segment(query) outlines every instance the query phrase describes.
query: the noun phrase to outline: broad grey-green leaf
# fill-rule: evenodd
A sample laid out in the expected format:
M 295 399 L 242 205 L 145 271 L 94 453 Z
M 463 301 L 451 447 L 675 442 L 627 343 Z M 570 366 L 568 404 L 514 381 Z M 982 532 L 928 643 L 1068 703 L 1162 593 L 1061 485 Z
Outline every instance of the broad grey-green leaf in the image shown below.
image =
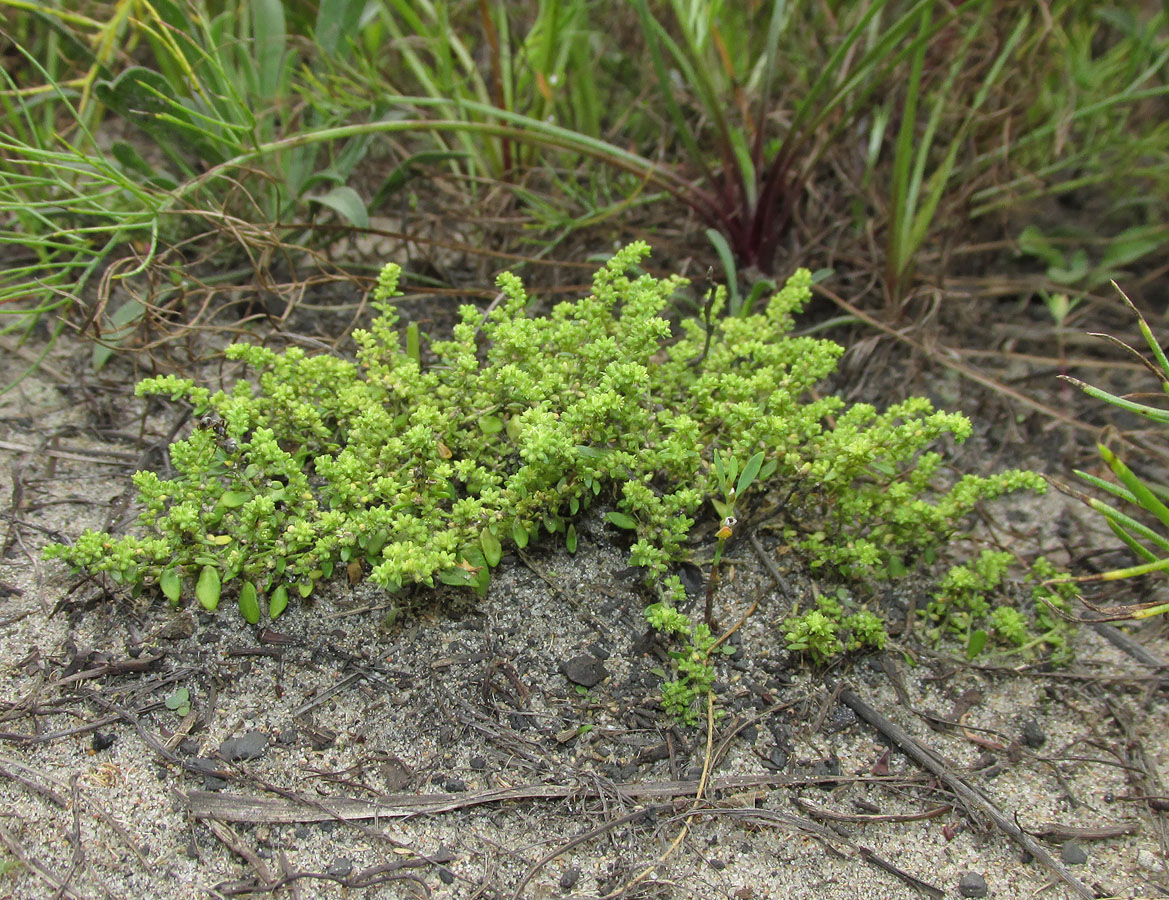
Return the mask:
M 354 189 L 346 185 L 342 185 L 334 188 L 325 194 L 306 197 L 309 202 L 322 204 L 336 212 L 358 228 L 369 228 L 368 208 Z
M 140 302 L 131 298 L 119 306 L 108 319 L 112 328 L 102 335 L 103 343 L 94 345 L 92 352 L 92 366 L 95 371 L 100 370 L 107 362 L 116 348 L 132 334 L 136 324 L 143 317 L 144 307 Z

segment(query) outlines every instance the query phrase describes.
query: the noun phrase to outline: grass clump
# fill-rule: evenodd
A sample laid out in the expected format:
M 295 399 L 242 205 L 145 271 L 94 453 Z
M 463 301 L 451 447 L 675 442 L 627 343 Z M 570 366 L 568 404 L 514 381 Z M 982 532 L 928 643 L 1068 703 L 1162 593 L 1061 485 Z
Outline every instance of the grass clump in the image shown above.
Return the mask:
M 390 298 L 397 292 L 398 267 L 386 266 L 373 299 L 379 314 L 368 330 L 355 332 L 356 360 L 238 344 L 227 353 L 254 368 L 258 379 L 218 393 L 173 376 L 145 379 L 137 392 L 190 402 L 202 425 L 170 448 L 174 479 L 139 471 L 140 534 L 120 537 L 86 531 L 73 546 L 53 545 L 46 553 L 139 592 L 156 584 L 173 603 L 190 594 L 211 610 L 230 589 L 250 622 L 282 612 L 292 595 L 306 596 L 339 565 L 360 568 L 387 590 L 442 583 L 485 590 L 504 550 L 552 533 L 576 550 L 575 517 L 598 498 L 610 506 L 609 521 L 632 532 L 631 558 L 663 592 L 656 613 L 664 630 L 697 634 L 675 618 L 677 594 L 663 585 L 672 563 L 687 554 L 690 529 L 709 501 L 729 502 L 727 460 L 748 460 L 739 481 L 745 492 L 782 491 L 782 527 L 810 564 L 856 579 L 893 575 L 947 541 L 976 502 L 1016 490 L 1045 488 L 1039 476 L 1025 472 L 963 477 L 946 490 L 933 483 L 943 457 L 925 448 L 945 436 L 961 441 L 971 430 L 968 420 L 915 398 L 881 412 L 831 396 L 806 399 L 811 387 L 833 371 L 842 349 L 830 341 L 790 335 L 794 315 L 810 296 L 810 273 L 798 270 L 756 315 L 685 321 L 676 335 L 662 314 L 684 279 L 635 274 L 649 247 L 638 242 L 617 253 L 594 277 L 591 295 L 532 318 L 520 279 L 505 273 L 497 281 L 505 300 L 488 314 L 465 306 L 451 339 L 430 344 L 437 363 L 423 368 L 416 346 L 402 347 Z M 736 513 L 750 512 L 750 497 L 735 496 Z M 683 673 L 700 694 L 710 684 Z M 705 660 L 713 646 L 704 638 L 696 651 Z M 726 305 L 720 289 L 713 306 Z

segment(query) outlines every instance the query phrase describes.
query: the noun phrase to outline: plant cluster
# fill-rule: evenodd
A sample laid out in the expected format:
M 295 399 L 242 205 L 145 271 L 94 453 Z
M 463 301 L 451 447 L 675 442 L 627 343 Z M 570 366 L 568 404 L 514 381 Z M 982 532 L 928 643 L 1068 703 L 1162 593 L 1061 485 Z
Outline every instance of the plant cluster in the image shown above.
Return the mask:
M 698 717 L 699 701 L 709 693 L 714 683 L 715 674 L 712 656 L 719 644 L 706 623 L 694 624 L 688 616 L 680 612 L 677 607 L 686 601 L 685 590 L 678 576 L 668 576 L 663 585 L 664 598 L 646 608 L 645 614 L 648 624 L 663 635 L 672 636 L 682 641 L 680 648 L 669 652 L 674 664 L 673 673 L 659 672 L 663 679 L 662 706 L 667 713 L 688 724 L 694 724 Z M 733 648 L 723 644 L 721 648 L 728 655 L 734 652 Z
M 868 609 L 861 609 L 847 615 L 839 598 L 824 594 L 817 599 L 816 607 L 803 614 L 792 615 L 785 620 L 784 627 L 788 651 L 806 654 L 814 663 L 823 664 L 843 654 L 868 649 L 880 650 L 884 647 L 888 636 L 882 620 Z M 839 595 L 842 600 L 848 596 L 842 588 Z
M 155 584 L 173 603 L 190 594 L 213 610 L 228 585 L 248 622 L 280 614 L 294 595 L 306 596 L 340 564 L 391 590 L 440 583 L 484 590 L 505 549 L 552 533 L 576 550 L 575 517 L 598 498 L 613 506 L 608 520 L 633 532 L 630 560 L 658 585 L 687 549 L 689 530 L 710 499 L 727 530 L 748 489 L 782 491 L 786 534 L 812 564 L 855 579 L 893 575 L 947 541 L 976 502 L 1012 491 L 1045 488 L 1039 476 L 1023 472 L 960 479 L 947 489 L 933 484 L 942 456 L 925 448 L 945 436 L 962 441 L 971 426 L 959 415 L 933 411 L 924 399 L 896 404 L 884 413 L 831 396 L 806 399 L 807 392 L 833 369 L 842 349 L 829 341 L 790 335 L 794 315 L 810 296 L 810 273 L 800 269 L 755 315 L 683 322 L 678 336 L 661 314 L 684 279 L 635 274 L 649 247 L 636 243 L 617 253 L 595 276 L 591 295 L 532 318 L 520 279 L 506 273 L 498 281 L 505 300 L 487 314 L 465 306 L 450 339 L 430 344 L 437 363 L 423 368 L 413 340 L 403 349 L 390 299 L 396 293 L 399 267 L 386 265 L 373 298 L 378 314 L 368 330 L 355 332 L 356 360 L 241 344 L 228 348 L 227 357 L 248 363 L 258 378 L 216 393 L 176 376 L 148 378 L 137 393 L 187 401 L 200 425 L 169 448 L 175 478 L 137 472 L 140 534 L 118 537 L 87 530 L 73 545 L 52 545 L 46 554 L 139 592 Z M 685 639 L 668 705 L 680 711 L 710 687 L 711 631 L 678 613 L 679 587 L 673 580 L 649 615 L 655 626 Z M 884 635 L 865 611 L 843 619 L 834 601 L 825 600 L 814 614 L 835 622 L 831 638 L 820 620 L 805 619 L 807 651 L 823 658 L 831 647 L 879 646 Z
M 1039 557 L 1031 565 L 1026 579 L 1032 583 L 1027 612 L 1011 601 L 1009 595 L 1019 593 L 1019 588 L 1008 583 L 1008 573 L 1015 561 L 1013 554 L 1003 551 L 983 550 L 978 558 L 968 563 L 951 567 L 925 609 L 920 611 L 928 639 L 937 642 L 949 635 L 965 642 L 967 655 L 972 658 L 981 654 L 992 640 L 1005 652 L 1027 654 L 1044 650 L 1066 655 L 1072 628 L 1067 617 L 1077 589 L 1044 557 Z

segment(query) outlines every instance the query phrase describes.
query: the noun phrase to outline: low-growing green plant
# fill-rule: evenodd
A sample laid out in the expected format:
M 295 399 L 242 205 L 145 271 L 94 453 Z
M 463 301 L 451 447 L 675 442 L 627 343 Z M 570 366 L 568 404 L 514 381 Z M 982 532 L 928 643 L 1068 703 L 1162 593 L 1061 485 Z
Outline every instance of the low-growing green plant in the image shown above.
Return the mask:
M 943 457 L 925 449 L 943 436 L 962 441 L 971 427 L 961 415 L 934 411 L 924 398 L 899 403 L 884 412 L 829 395 L 807 400 L 806 394 L 833 369 L 843 349 L 828 340 L 791 336 L 794 315 L 810 297 L 810 273 L 799 269 L 757 314 L 682 322 L 678 335 L 661 315 L 685 280 L 633 274 L 649 247 L 636 243 L 617 253 L 594 277 L 591 295 L 531 318 L 525 288 L 511 273 L 498 278 L 504 301 L 487 314 L 467 305 L 450 339 L 431 342 L 435 364 L 422 367 L 417 351 L 403 350 L 392 305 L 400 269 L 385 266 L 372 300 L 378 314 L 368 330 L 354 332 L 357 360 L 242 344 L 228 348 L 227 357 L 248 363 L 257 377 L 217 392 L 172 375 L 145 379 L 136 391 L 190 403 L 200 426 L 170 447 L 171 480 L 145 470 L 137 475 L 140 534 L 119 537 L 87 530 L 73 545 L 51 545 L 45 553 L 137 592 L 156 585 L 174 603 L 186 594 L 213 610 L 228 589 L 249 622 L 281 614 L 293 594 L 306 597 L 338 564 L 363 567 L 374 582 L 390 590 L 441 583 L 484 590 L 507 545 L 523 547 L 542 534 L 554 534 L 576 550 L 575 517 L 598 498 L 613 506 L 608 521 L 634 532 L 630 560 L 658 584 L 687 552 L 690 529 L 708 499 L 721 514 L 746 502 L 743 491 L 781 492 L 776 508 L 789 543 L 802 550 L 809 565 L 864 579 L 895 573 L 949 541 L 976 502 L 1020 489 L 1044 490 L 1040 476 L 1024 472 L 962 477 L 947 489 L 933 483 Z M 701 657 L 708 638 L 695 625 L 687 638 Z M 699 672 L 684 671 L 682 681 L 705 691 Z M 714 299 L 716 313 L 727 301 L 721 288 Z
M 1072 628 L 1066 618 L 1070 603 L 1076 592 L 1073 584 L 1062 582 L 1051 585 L 1059 576 L 1058 569 L 1044 557 L 1037 558 L 1031 565 L 1026 579 L 1032 583 L 1029 612 L 1013 604 L 1012 593 L 1019 593 L 1008 584 L 1008 574 L 1015 561 L 1014 555 L 1004 551 L 983 550 L 977 559 L 950 568 L 926 608 L 920 612 L 925 624 L 927 637 L 936 643 L 947 637 L 964 641 L 968 657 L 973 658 L 981 654 L 992 641 L 996 641 L 1002 652 L 1025 653 L 1041 648 L 1065 653 Z
M 665 635 L 681 639 L 680 649 L 669 652 L 675 666 L 672 675 L 663 672 L 662 706 L 668 713 L 688 724 L 694 724 L 698 720 L 700 703 L 710 691 L 715 678 L 712 656 L 716 649 L 717 641 L 706 623 L 693 624 L 689 617 L 676 609 L 687 600 L 685 590 L 677 576 L 668 576 L 663 585 L 664 598 L 648 607 L 645 612 L 646 618 L 651 627 Z M 723 644 L 722 649 L 729 654 L 735 651 Z
M 823 664 L 844 653 L 860 651 L 867 648 L 881 650 L 887 641 L 887 633 L 881 619 L 866 608 L 846 616 L 844 608 L 836 597 L 824 594 L 817 599 L 816 607 L 805 613 L 789 616 L 784 623 L 787 650 L 805 654 L 818 664 Z

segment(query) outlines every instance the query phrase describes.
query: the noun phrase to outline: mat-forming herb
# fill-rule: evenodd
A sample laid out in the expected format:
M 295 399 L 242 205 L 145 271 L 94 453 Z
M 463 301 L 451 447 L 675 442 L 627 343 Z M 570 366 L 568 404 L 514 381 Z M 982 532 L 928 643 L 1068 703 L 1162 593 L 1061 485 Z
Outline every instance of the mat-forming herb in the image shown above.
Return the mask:
M 1065 616 L 1076 590 L 1073 582 L 1046 583 L 1059 576 L 1057 568 L 1042 556 L 1031 564 L 1027 579 L 1032 582 L 1029 601 L 1016 606 L 1010 595 L 1026 595 L 1023 586 L 1009 583 L 1008 572 L 1015 563 L 1015 555 L 1002 551 L 984 550 L 978 558 L 968 563 L 951 567 L 921 615 L 927 639 L 937 642 L 948 635 L 966 641 L 967 655 L 973 659 L 990 646 L 1004 653 L 1024 654 L 1041 649 L 1064 655 L 1072 628 Z
M 868 609 L 861 609 L 846 615 L 844 607 L 836 597 L 826 594 L 819 597 L 815 608 L 801 615 L 789 616 L 784 623 L 787 650 L 805 654 L 818 664 L 822 664 L 846 652 L 853 652 L 865 649 L 883 649 L 887 640 L 887 634 L 882 620 Z M 839 595 L 846 597 L 848 593 L 842 590 Z
M 484 590 L 505 549 L 553 534 L 576 550 L 575 517 L 597 499 L 610 507 L 609 521 L 632 532 L 631 561 L 658 585 L 688 548 L 690 529 L 712 499 L 742 515 L 752 505 L 727 467 L 738 459 L 754 481 L 751 497 L 781 499 L 774 513 L 788 541 L 812 565 L 864 580 L 898 573 L 947 542 L 976 502 L 1012 491 L 1045 488 L 1037 474 L 1016 471 L 985 477 L 969 475 L 940 487 L 941 454 L 927 449 L 942 437 L 964 441 L 972 427 L 960 414 L 935 411 L 919 397 L 880 410 L 831 396 L 808 397 L 811 388 L 833 371 L 843 349 L 830 341 L 790 335 L 794 316 L 810 296 L 810 273 L 800 269 L 757 313 L 683 322 L 676 332 L 662 314 L 685 280 L 636 274 L 649 249 L 639 242 L 618 252 L 595 276 L 590 295 L 533 317 L 520 279 L 507 273 L 497 280 L 504 300 L 487 314 L 466 305 L 450 339 L 432 342 L 430 366 L 401 346 L 394 307 L 399 267 L 386 265 L 373 296 L 376 317 L 368 330 L 354 332 L 356 360 L 241 344 L 228 348 L 227 357 L 248 363 L 256 377 L 219 392 L 173 376 L 146 378 L 136 392 L 190 403 L 200 426 L 169 448 L 173 479 L 145 470 L 134 475 L 141 510 L 138 533 L 120 537 L 91 531 L 46 553 L 138 592 L 156 585 L 173 603 L 191 595 L 210 610 L 225 593 L 236 598 L 247 621 L 275 615 L 341 566 L 391 590 L 442 583 Z M 691 673 L 685 679 L 700 692 L 709 685 Z M 715 312 L 727 302 L 720 288 Z

